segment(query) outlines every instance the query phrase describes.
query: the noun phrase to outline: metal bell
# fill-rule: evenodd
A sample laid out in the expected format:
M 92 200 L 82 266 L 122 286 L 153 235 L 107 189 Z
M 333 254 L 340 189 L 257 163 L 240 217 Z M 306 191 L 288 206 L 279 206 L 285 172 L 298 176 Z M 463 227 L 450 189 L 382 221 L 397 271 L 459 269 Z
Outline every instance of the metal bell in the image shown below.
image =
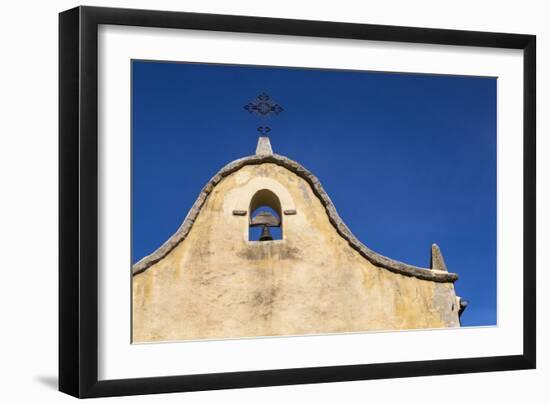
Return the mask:
M 273 240 L 273 238 L 269 230 L 269 227 L 266 225 L 264 225 L 262 229 L 262 233 L 259 239 L 259 241 L 269 241 Z

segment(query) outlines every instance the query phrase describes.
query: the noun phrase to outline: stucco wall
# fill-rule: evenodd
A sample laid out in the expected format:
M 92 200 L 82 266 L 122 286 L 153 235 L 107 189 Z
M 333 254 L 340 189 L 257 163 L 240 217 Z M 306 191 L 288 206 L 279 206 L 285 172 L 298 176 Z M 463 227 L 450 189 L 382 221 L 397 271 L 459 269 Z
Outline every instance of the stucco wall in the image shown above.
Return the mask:
M 222 179 L 210 193 L 187 237 L 158 262 L 133 277 L 133 342 L 207 338 L 226 338 L 273 335 L 285 335 L 458 326 L 458 307 L 452 282 L 435 282 L 398 274 L 374 265 L 362 256 L 341 237 L 330 222 L 324 206 L 304 179 L 287 169 L 272 163 L 245 166 Z M 235 216 L 233 210 L 248 210 L 251 196 L 260 189 L 269 189 L 279 196 L 282 210 L 296 210 L 296 215 L 283 215 L 283 239 L 266 242 L 248 242 L 248 216 Z

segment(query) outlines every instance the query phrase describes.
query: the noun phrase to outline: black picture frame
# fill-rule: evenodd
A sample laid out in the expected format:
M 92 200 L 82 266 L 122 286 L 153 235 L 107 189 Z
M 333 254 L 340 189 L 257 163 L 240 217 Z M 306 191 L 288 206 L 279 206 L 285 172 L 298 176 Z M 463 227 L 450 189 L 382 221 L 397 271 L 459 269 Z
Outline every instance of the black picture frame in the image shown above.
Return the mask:
M 82 398 L 282 385 L 496 371 L 535 368 L 536 364 L 536 144 L 536 36 L 526 35 L 329 22 L 144 10 L 85 7 L 78 7 L 59 14 L 59 287 L 59 391 Z M 98 381 L 98 374 L 98 71 L 98 28 L 101 24 L 286 35 L 400 42 L 518 49 L 523 50 L 524 71 L 523 110 L 524 171 L 523 298 L 523 355 L 472 358 L 255 371 Z

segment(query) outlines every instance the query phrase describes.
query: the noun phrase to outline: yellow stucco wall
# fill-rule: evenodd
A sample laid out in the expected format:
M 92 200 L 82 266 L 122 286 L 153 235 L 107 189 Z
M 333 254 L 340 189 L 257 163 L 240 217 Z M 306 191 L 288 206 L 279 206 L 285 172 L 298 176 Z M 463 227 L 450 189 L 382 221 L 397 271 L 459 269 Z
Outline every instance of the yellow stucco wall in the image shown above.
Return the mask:
M 375 266 L 353 249 L 337 232 L 329 220 L 324 207 L 305 180 L 283 167 L 270 163 L 245 166 L 226 177 L 215 187 L 202 208 L 188 236 L 160 261 L 133 277 L 133 338 L 135 342 L 327 333 L 357 332 L 373 330 L 428 328 L 459 326 L 457 305 L 453 284 L 429 281 L 394 273 Z M 295 209 L 296 215 L 283 215 L 283 239 L 265 242 L 248 242 L 248 216 L 235 216 L 233 210 L 248 210 L 251 196 L 260 189 L 270 189 L 280 198 L 282 210 Z

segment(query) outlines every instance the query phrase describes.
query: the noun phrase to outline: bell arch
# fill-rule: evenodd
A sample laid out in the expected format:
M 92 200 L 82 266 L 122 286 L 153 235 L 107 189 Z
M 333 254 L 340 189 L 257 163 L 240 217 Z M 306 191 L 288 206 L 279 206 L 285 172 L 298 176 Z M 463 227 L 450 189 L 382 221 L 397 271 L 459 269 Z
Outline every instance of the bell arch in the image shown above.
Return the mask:
M 293 199 L 286 187 L 274 179 L 262 177 L 263 178 L 255 178 L 247 182 L 239 191 L 240 195 L 237 200 L 229 209 L 240 211 L 249 211 L 251 202 L 255 194 L 264 189 L 272 192 L 278 199 L 281 211 L 284 212 L 288 210 L 296 210 L 295 204 Z
M 257 191 L 252 196 L 248 207 L 249 217 L 249 241 L 262 241 L 281 240 L 283 236 L 282 228 L 283 224 L 283 219 L 281 202 L 279 198 L 273 191 L 264 188 Z

